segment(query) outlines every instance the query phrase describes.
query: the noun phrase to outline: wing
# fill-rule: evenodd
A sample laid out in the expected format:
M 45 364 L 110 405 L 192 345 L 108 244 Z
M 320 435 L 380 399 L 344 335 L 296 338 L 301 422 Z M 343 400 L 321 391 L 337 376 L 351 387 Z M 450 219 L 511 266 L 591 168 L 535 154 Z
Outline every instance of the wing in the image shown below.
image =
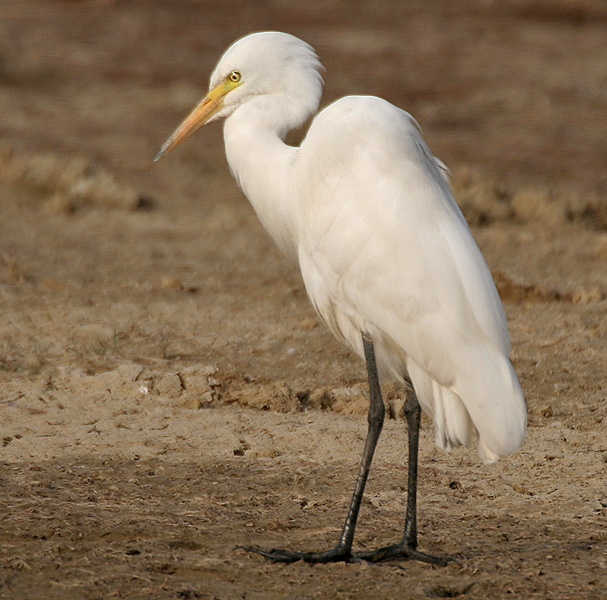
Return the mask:
M 359 331 L 365 330 L 385 336 L 435 382 L 458 393 L 477 427 L 497 409 L 497 419 L 506 419 L 511 400 L 482 400 L 490 382 L 474 371 L 499 362 L 490 372 L 506 382 L 508 399 L 517 395 L 508 358 L 510 341 L 502 305 L 487 265 L 450 191 L 443 164 L 432 156 L 411 116 L 383 100 L 371 97 L 346 97 L 319 113 L 302 145 L 295 168 L 300 191 L 300 263 L 308 292 L 320 315 L 336 333 L 360 353 Z
M 296 170 L 306 197 L 301 199 L 302 237 L 300 247 L 314 263 L 327 283 L 334 298 L 353 307 L 375 325 L 381 327 L 431 372 L 436 361 L 436 343 L 442 341 L 446 355 L 466 338 L 482 338 L 507 353 L 510 347 L 505 315 L 489 270 L 449 189 L 441 163 L 432 157 L 413 120 L 407 113 L 380 99 L 369 97 L 346 97 L 324 110 L 314 122 L 301 148 Z M 443 378 L 437 370 L 434 377 L 440 382 Z M 434 338 L 430 349 L 425 341 Z M 430 337 L 428 327 L 437 334 Z

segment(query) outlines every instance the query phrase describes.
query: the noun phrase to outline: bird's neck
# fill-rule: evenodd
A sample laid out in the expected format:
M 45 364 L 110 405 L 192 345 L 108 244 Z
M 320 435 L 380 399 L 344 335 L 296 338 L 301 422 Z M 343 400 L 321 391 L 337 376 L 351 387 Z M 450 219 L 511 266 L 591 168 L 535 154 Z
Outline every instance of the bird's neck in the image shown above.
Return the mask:
M 262 224 L 283 252 L 293 260 L 297 260 L 297 230 L 296 223 L 298 208 L 298 200 L 293 184 L 293 170 L 298 148 L 287 145 L 283 139 L 287 129 L 280 121 L 272 107 L 260 103 L 251 102 L 242 106 L 225 121 L 224 130 L 224 137 L 227 159 L 232 173 L 256 212 Z

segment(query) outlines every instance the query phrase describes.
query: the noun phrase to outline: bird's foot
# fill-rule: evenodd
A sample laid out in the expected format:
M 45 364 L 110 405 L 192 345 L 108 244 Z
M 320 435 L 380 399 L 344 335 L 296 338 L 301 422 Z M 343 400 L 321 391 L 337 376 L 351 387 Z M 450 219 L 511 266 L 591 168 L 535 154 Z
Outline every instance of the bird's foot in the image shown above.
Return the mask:
M 243 549 L 249 552 L 258 554 L 273 562 L 290 563 L 301 561 L 309 563 L 355 562 L 362 562 L 361 559 L 353 555 L 349 549 L 345 549 L 338 547 L 330 550 L 319 552 L 300 552 L 281 549 L 275 549 L 267 550 L 254 546 L 237 546 L 237 548 Z
M 376 563 L 391 559 L 398 559 L 415 560 L 439 566 L 444 566 L 455 559 L 448 557 L 438 557 L 421 552 L 402 542 L 370 551 L 355 552 L 354 556 L 360 560 L 369 562 Z
M 265 558 L 274 562 L 289 563 L 300 561 L 319 564 L 337 562 L 362 562 L 377 563 L 392 559 L 416 560 L 422 562 L 439 566 L 446 566 L 450 561 L 458 562 L 454 558 L 433 556 L 412 548 L 404 544 L 400 543 L 370 551 L 353 552 L 337 547 L 330 550 L 319 552 L 301 552 L 282 549 L 265 550 L 255 546 L 237 546 L 237 548 L 243 549 L 249 552 L 261 555 Z

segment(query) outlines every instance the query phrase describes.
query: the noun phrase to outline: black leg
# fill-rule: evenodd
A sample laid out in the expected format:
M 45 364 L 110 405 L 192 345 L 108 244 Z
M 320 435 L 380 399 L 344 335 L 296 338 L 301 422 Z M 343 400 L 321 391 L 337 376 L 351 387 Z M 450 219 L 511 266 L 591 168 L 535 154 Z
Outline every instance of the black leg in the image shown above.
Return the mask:
M 402 543 L 412 550 L 417 549 L 417 491 L 418 469 L 419 441 L 419 434 L 421 418 L 421 408 L 414 391 L 407 399 L 404 408 L 404 412 L 408 428 L 408 444 L 409 458 L 407 496 L 407 507 L 404 534 Z
M 355 553 L 357 557 L 371 562 L 378 562 L 386 559 L 401 558 L 406 558 L 443 566 L 452 559 L 432 556 L 417 550 L 417 488 L 418 466 L 419 435 L 421 416 L 421 409 L 414 390 L 408 397 L 404 407 L 404 411 L 408 429 L 408 440 L 409 452 L 407 498 L 407 505 L 404 534 L 402 539 L 399 543 L 372 551 Z
M 362 338 L 368 374 L 370 394 L 370 403 L 368 415 L 368 431 L 358 476 L 356 484 L 339 542 L 335 548 L 321 552 L 299 552 L 279 549 L 265 550 L 255 547 L 240 546 L 246 550 L 256 553 L 276 562 L 293 562 L 301 560 L 314 563 L 361 560 L 351 552 L 358 515 L 374 452 L 383 426 L 385 410 L 380 387 L 373 344 L 371 340 L 367 335 L 363 334 Z

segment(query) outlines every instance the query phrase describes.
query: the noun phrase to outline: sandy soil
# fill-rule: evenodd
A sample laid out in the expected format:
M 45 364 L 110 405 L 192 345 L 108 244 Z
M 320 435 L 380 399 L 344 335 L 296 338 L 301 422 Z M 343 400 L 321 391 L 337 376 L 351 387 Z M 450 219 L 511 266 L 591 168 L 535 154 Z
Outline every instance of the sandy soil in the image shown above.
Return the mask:
M 607 76 L 607 8 L 600 0 L 546 0 L 434 2 L 305 2 L 88 1 L 0 1 L 0 392 L 0 597 L 9 599 L 214 598 L 604 598 L 607 587 L 606 395 L 607 245 Z M 317 550 L 334 544 L 349 500 L 365 432 L 366 390 L 363 365 L 338 345 L 317 321 L 296 270 L 277 253 L 227 172 L 219 126 L 211 126 L 155 166 L 150 162 L 161 143 L 202 94 L 215 59 L 234 38 L 257 29 L 285 29 L 315 44 L 327 69 L 325 103 L 345 93 L 376 93 L 413 112 L 433 150 L 452 168 L 455 191 L 497 281 L 510 322 L 514 364 L 528 399 L 530 422 L 527 442 L 518 454 L 491 467 L 482 466 L 473 449 L 444 454 L 433 447 L 431 423 L 425 422 L 421 449 L 420 548 L 458 559 L 442 569 L 405 562 L 399 566 L 272 564 L 233 548 L 240 543 Z M 363 507 L 356 545 L 367 549 L 396 540 L 403 524 L 406 450 L 401 391 L 386 389 L 391 415 L 381 439 Z

